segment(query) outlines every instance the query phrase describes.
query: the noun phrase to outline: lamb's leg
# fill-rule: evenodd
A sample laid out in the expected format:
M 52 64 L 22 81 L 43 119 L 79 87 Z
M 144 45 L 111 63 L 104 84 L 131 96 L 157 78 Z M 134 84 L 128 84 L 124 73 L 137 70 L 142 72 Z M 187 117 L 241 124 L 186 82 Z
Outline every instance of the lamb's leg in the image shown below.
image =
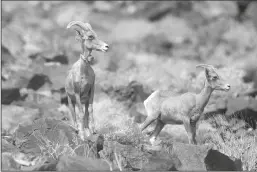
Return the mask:
M 195 145 L 197 144 L 196 140 L 195 136 L 196 138 L 196 122 L 190 123 L 190 119 L 188 119 L 190 118 L 186 119 L 182 122 L 184 122 L 184 126 L 187 132 L 188 137 L 189 141 L 189 144 L 195 144 Z
M 161 120 L 157 119 L 157 123 L 155 128 L 153 132 L 150 137 L 150 141 L 152 145 L 153 145 L 156 140 L 156 139 L 161 131 L 164 127 L 165 125 Z
M 70 110 L 72 115 L 71 118 L 72 116 L 72 121 L 75 128 L 77 129 L 77 122 L 75 110 L 75 103 L 72 102 L 70 97 L 67 93 L 69 108 Z

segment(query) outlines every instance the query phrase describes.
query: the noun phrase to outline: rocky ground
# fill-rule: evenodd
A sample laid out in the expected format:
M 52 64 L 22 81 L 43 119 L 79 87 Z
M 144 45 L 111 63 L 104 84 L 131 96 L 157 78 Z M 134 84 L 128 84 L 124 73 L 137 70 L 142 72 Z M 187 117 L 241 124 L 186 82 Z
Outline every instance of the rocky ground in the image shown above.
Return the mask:
M 172 170 L 257 170 L 257 144 L 256 135 L 257 107 L 256 92 L 245 93 L 257 89 L 257 21 L 256 14 L 257 2 L 196 2 L 147 2 L 115 1 L 111 2 L 93 1 L 60 2 L 34 1 L 3 1 L 2 6 L 2 71 L 1 75 L 2 87 L 1 93 L 2 113 L 2 170 L 41 170 L 81 170 L 85 171 L 100 170 L 109 170 L 109 163 L 114 160 L 113 170 L 119 170 L 119 165 L 114 161 L 115 154 L 119 156 L 121 167 L 127 171 Z M 173 93 L 179 94 L 189 91 L 199 92 L 203 85 L 204 73 L 194 67 L 201 62 L 214 65 L 224 74 L 231 87 L 229 92 L 214 92 L 205 110 L 205 116 L 199 123 L 197 134 L 198 146 L 188 145 L 185 129 L 181 125 L 165 126 L 159 137 L 163 142 L 156 150 L 149 147 L 146 136 L 139 131 L 138 127 L 147 116 L 142 102 L 156 89 L 168 89 Z M 95 59 L 94 68 L 96 75 L 96 84 L 94 106 L 94 114 L 98 133 L 83 142 L 78 138 L 77 133 L 70 125 L 70 117 L 64 87 L 64 81 L 68 70 L 79 57 L 80 47 L 76 41 L 74 31 L 65 28 L 71 20 L 79 20 L 90 23 L 100 38 L 110 45 L 110 49 L 107 53 L 93 52 Z M 150 125 L 149 131 L 155 127 Z

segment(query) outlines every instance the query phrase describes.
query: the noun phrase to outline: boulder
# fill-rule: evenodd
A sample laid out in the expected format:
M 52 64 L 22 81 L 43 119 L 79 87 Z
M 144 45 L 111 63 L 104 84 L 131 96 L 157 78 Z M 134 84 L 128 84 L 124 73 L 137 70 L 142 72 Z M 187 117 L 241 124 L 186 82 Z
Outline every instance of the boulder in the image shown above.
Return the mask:
M 209 150 L 207 155 L 205 158 L 204 162 L 206 166 L 207 171 L 241 171 L 242 169 L 242 163 L 240 160 L 236 160 L 234 161 L 229 157 L 223 154 L 216 150 L 211 150 L 213 149 Z
M 6 130 L 7 132 L 12 134 L 18 125 L 21 124 L 27 125 L 32 123 L 34 119 L 38 118 L 39 116 L 39 111 L 40 110 L 31 108 L 18 106 L 14 105 L 2 105 L 2 129 Z
M 41 74 L 35 74 L 30 80 L 27 86 L 28 89 L 38 90 L 41 87 L 47 83 L 52 84 L 52 83 L 47 75 Z
M 6 105 L 10 104 L 14 101 L 17 101 L 22 99 L 22 95 L 20 93 L 20 89 L 18 88 L 2 88 L 1 91 L 1 103 Z
M 82 141 L 77 134 L 77 130 L 70 125 L 66 122 L 59 120 L 48 118 L 41 118 L 36 120 L 32 124 L 28 125 L 19 125 L 17 129 L 15 130 L 14 135 L 14 140 L 16 147 L 18 147 L 20 152 L 22 152 L 27 155 L 31 154 L 37 156 L 45 152 L 47 156 L 52 151 L 51 147 L 53 147 L 55 152 L 52 152 L 54 157 L 57 159 L 61 155 L 60 152 L 65 146 L 66 150 L 63 154 L 70 155 L 74 155 L 85 156 L 93 158 L 99 158 L 98 152 L 102 149 L 104 140 L 102 135 L 96 135 L 92 136 L 86 140 Z
M 58 54 L 60 55 L 56 55 L 52 57 L 44 57 L 47 64 L 48 63 L 58 63 L 66 65 L 69 63 L 68 58 L 65 54 Z
M 53 145 L 58 143 L 62 145 L 68 144 L 71 147 L 81 143 L 81 139 L 77 139 L 79 140 L 75 144 L 73 139 L 78 138 L 76 137 L 77 135 L 76 130 L 66 123 L 60 120 L 51 119 L 47 118 L 39 118 L 41 119 L 34 120 L 32 124 L 26 125 L 19 125 L 17 129 L 15 130 L 14 134 L 15 138 L 14 138 L 16 147 L 19 147 L 19 150 L 25 153 L 31 153 L 37 155 L 43 151 L 47 149 L 48 149 L 49 143 L 53 144 Z M 43 150 L 41 149 L 44 148 Z
M 108 172 L 109 168 L 109 167 L 107 163 L 102 160 L 95 159 L 79 156 L 62 156 L 59 161 L 57 165 L 57 171 L 91 171 L 98 170 L 96 171 L 107 170 Z
M 216 150 L 213 150 L 210 146 L 204 145 L 193 145 L 181 143 L 173 143 L 173 146 L 164 146 L 159 150 L 151 150 L 151 156 L 147 159 L 151 160 L 143 166 L 149 170 L 170 170 L 175 171 L 173 170 L 184 171 L 204 171 L 209 170 L 213 171 L 217 170 L 224 171 L 233 171 L 242 170 L 242 167 L 238 161 L 234 161 L 229 157 L 223 154 Z M 155 163 L 159 161 L 161 163 Z M 164 151 L 165 153 L 160 153 Z M 146 166 L 151 165 L 148 167 Z M 159 160 L 162 159 L 162 161 Z
M 2 152 L 1 161 L 1 169 L 7 171 L 19 171 L 21 167 L 17 162 L 16 163 L 11 154 L 12 153 L 4 152 L 3 154 Z

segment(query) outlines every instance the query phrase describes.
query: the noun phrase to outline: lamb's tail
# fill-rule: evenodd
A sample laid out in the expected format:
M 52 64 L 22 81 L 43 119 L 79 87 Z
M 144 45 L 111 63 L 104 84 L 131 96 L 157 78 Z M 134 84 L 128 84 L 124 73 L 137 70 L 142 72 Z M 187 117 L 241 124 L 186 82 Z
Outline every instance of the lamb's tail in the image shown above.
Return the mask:
M 160 105 L 159 107 L 160 101 L 159 90 L 154 91 L 144 102 L 144 105 L 146 109 L 157 110 L 157 112 L 160 108 L 159 109 Z

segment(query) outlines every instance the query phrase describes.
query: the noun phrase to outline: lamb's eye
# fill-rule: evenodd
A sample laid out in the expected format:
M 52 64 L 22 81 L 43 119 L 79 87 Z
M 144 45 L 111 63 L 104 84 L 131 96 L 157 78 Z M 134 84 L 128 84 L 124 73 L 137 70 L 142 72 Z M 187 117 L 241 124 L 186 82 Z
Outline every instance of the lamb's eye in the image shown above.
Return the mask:
M 213 80 L 219 79 L 218 78 L 218 76 L 213 76 Z

